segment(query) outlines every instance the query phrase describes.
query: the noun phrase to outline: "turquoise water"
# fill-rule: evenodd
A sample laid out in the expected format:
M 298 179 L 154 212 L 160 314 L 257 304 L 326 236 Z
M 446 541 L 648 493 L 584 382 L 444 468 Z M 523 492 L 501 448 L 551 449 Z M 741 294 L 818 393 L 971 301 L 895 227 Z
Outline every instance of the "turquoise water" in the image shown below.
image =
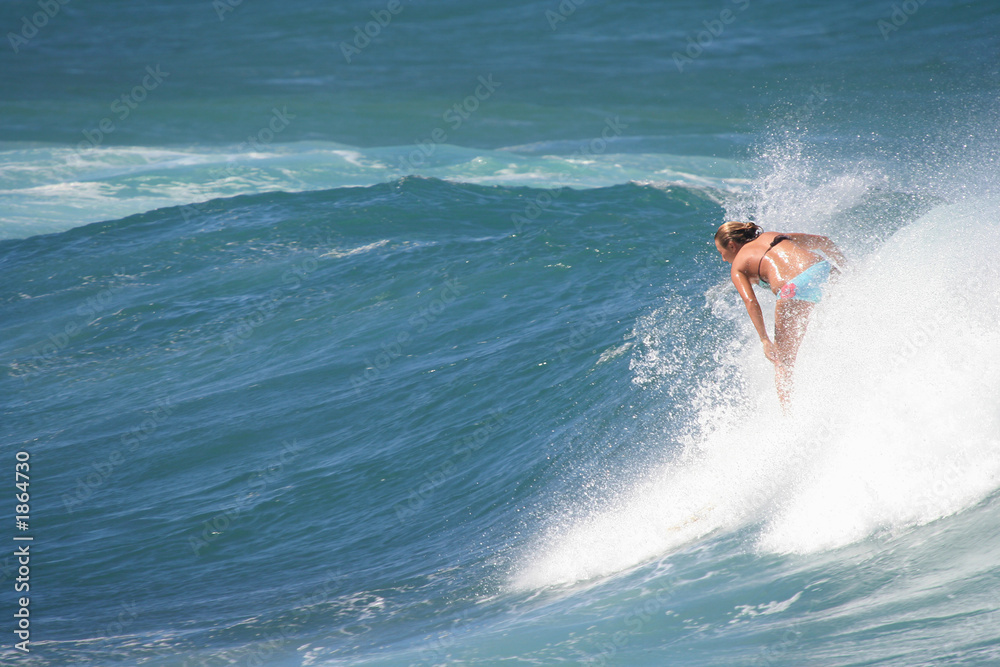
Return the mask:
M 4 622 L 3 663 L 30 665 L 618 664 L 623 665 L 987 665 L 1000 663 L 1000 361 L 998 110 L 1000 11 L 986 3 L 593 3 L 273 3 L 5 2 L 0 18 L 8 33 L 0 59 L 0 272 L 3 458 L 13 473 L 17 451 L 30 453 L 31 530 L 6 536 L 31 535 L 30 654 L 15 649 L 14 622 Z M 768 366 L 710 235 L 727 218 L 753 218 L 768 228 L 830 234 L 851 258 L 851 268 L 819 308 L 800 352 L 794 410 L 781 414 Z M 14 540 L 0 562 L 3 614 L 17 610 Z

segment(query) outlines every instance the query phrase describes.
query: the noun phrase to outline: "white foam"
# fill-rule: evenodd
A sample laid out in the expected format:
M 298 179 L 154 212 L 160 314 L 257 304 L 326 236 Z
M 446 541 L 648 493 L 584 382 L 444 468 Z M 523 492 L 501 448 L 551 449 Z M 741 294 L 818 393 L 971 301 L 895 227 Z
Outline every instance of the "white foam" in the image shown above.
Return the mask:
M 371 251 L 384 246 L 390 243 L 389 239 L 384 239 L 372 243 L 350 248 L 336 248 L 324 253 L 321 257 L 343 258 Z
M 995 351 L 1000 343 L 1000 270 L 994 260 L 1000 250 L 1000 201 L 988 199 L 939 207 L 896 235 L 884 250 L 866 259 L 837 289 L 837 296 L 819 314 L 801 348 L 797 371 L 796 409 L 813 423 L 822 418 L 828 435 L 803 470 L 802 482 L 784 493 L 759 541 L 767 550 L 805 552 L 847 544 L 880 531 L 894 531 L 947 516 L 982 500 L 1000 486 L 1000 365 Z
M 904 228 L 860 260 L 819 305 L 799 353 L 793 411 L 785 417 L 778 408 L 770 365 L 764 358 L 741 305 L 729 289 L 710 289 L 710 298 L 726 301 L 715 314 L 734 319 L 743 332 L 741 341 L 718 341 L 716 354 L 725 361 L 692 397 L 694 435 L 687 441 L 659 444 L 665 449 L 685 445 L 684 453 L 623 488 L 610 502 L 588 503 L 570 512 L 582 519 L 553 520 L 511 581 L 518 588 L 567 583 L 611 574 L 666 554 L 712 533 L 750 527 L 748 548 L 777 553 L 807 553 L 840 547 L 881 534 L 894 534 L 968 509 L 1000 488 L 1000 324 L 1000 199 L 984 197 L 936 208 Z M 653 351 L 637 350 L 635 367 L 645 382 L 658 375 L 668 383 L 679 371 L 678 360 L 646 323 L 637 325 L 637 338 Z M 840 185 L 849 202 L 857 196 L 854 184 Z M 766 313 L 774 301 L 762 299 Z

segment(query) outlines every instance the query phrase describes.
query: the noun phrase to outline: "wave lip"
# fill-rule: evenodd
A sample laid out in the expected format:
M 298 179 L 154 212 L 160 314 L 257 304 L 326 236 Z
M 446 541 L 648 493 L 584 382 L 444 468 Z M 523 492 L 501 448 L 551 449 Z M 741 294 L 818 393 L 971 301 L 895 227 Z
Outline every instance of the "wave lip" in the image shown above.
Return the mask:
M 414 175 L 464 183 L 505 186 L 597 188 L 630 182 L 674 184 L 724 190 L 741 188 L 745 170 L 735 162 L 712 158 L 658 154 L 520 154 L 511 149 L 486 150 L 439 144 L 423 149 L 412 146 L 361 148 L 326 142 L 299 142 L 261 146 L 252 151 L 227 148 L 104 147 L 81 151 L 66 147 L 25 147 L 0 151 L 0 178 L 7 186 L 0 191 L 0 239 L 63 231 L 79 225 L 120 218 L 164 207 L 192 204 L 218 198 L 277 191 L 297 192 L 373 185 Z

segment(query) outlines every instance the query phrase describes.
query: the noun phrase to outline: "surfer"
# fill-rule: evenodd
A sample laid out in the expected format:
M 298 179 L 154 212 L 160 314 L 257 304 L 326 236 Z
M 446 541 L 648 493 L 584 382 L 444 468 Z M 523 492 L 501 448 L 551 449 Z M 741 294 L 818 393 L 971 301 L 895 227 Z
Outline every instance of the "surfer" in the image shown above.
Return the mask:
M 743 301 L 763 346 L 765 356 L 774 363 L 776 388 L 783 408 L 787 411 L 792 385 L 792 373 L 797 352 L 814 306 L 822 298 L 822 289 L 831 276 L 839 272 L 835 265 L 846 265 L 845 260 L 839 249 L 828 237 L 810 234 L 765 232 L 755 223 L 733 221 L 722 224 L 715 235 L 715 245 L 724 260 L 732 265 L 731 279 Z M 752 287 L 754 282 L 777 294 L 774 322 L 774 341 L 769 338 L 760 307 Z

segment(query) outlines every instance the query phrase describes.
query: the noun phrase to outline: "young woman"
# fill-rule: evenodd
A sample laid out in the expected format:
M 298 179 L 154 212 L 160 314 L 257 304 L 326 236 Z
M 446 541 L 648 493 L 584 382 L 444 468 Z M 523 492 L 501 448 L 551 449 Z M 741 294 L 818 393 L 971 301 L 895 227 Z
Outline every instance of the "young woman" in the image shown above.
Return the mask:
M 715 244 L 723 259 L 732 265 L 731 279 L 742 299 L 763 345 L 765 356 L 774 363 L 777 393 L 784 409 L 788 407 L 792 385 L 792 372 L 796 356 L 814 305 L 821 299 L 823 286 L 837 270 L 834 264 L 845 265 L 845 259 L 835 244 L 826 236 L 765 232 L 756 224 L 745 222 L 725 222 L 715 234 Z M 761 310 L 752 286 L 755 282 L 776 294 L 774 342 L 768 336 Z

